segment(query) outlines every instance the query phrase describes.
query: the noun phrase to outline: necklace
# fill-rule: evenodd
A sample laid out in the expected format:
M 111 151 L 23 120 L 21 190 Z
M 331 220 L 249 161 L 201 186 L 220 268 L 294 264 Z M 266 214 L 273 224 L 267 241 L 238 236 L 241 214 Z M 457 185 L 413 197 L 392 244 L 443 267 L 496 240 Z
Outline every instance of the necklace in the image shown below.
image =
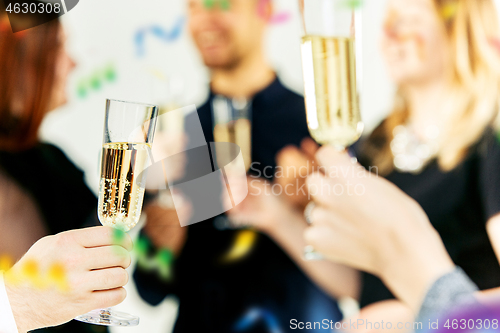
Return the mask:
M 400 125 L 394 128 L 393 133 L 394 137 L 390 145 L 393 156 L 393 162 L 394 166 L 398 171 L 416 174 L 420 173 L 437 154 L 439 146 L 438 146 L 440 131 L 438 127 L 434 125 L 427 126 L 424 131 L 424 139 L 419 138 L 411 127 L 407 125 Z

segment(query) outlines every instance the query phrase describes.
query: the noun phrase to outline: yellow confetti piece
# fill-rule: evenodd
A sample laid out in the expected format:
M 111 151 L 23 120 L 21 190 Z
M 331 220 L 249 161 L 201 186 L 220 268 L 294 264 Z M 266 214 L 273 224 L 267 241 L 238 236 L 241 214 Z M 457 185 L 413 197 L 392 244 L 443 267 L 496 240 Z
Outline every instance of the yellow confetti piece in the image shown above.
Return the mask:
M 13 261 L 12 257 L 6 255 L 2 255 L 1 257 L 0 255 L 0 271 L 8 271 L 13 265 Z
M 39 271 L 38 264 L 36 261 L 32 260 L 26 260 L 22 268 L 22 274 L 28 278 L 33 279 L 37 278 L 38 276 Z
M 35 287 L 39 289 L 42 289 L 46 287 L 45 279 L 43 279 L 40 273 L 39 267 L 38 263 L 34 260 L 28 259 L 26 261 L 21 269 L 21 273 L 24 278 L 28 280 Z
M 249 254 L 253 247 L 257 238 L 257 232 L 250 230 L 243 230 L 238 232 L 232 247 L 228 254 L 223 258 L 223 262 L 230 262 L 238 260 L 244 257 Z
M 66 272 L 63 266 L 64 265 L 58 264 L 57 263 L 52 265 L 49 269 L 47 276 L 48 276 L 48 280 L 57 285 L 58 288 L 63 291 L 67 291 L 69 288 L 67 281 L 66 274 Z
M 42 272 L 37 261 L 30 259 L 26 259 L 22 266 L 12 268 L 13 264 L 13 260 L 12 257 L 5 255 L 0 255 L 0 270 L 5 271 L 4 277 L 5 281 L 11 285 L 30 285 L 35 288 L 40 289 L 45 289 L 51 287 L 57 287 L 61 292 L 65 292 L 69 291 L 69 286 L 67 279 L 66 271 L 63 265 L 59 263 L 52 264 L 47 271 Z
M 444 18 L 442 19 L 448 20 L 452 19 L 456 14 L 458 8 L 458 4 L 455 2 L 449 2 L 444 5 L 443 6 L 441 10 L 441 16 Z

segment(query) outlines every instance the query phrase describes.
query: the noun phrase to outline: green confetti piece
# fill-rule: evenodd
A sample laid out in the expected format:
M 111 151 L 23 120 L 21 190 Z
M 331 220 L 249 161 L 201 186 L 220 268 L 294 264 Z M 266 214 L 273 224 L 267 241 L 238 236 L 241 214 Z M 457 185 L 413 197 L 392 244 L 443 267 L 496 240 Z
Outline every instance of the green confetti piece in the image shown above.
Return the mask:
M 142 237 L 138 239 L 136 243 L 136 253 L 140 256 L 147 256 L 149 246 L 149 242 L 146 238 Z
M 167 265 L 169 266 L 172 262 L 174 258 L 173 252 L 171 250 L 167 249 L 162 249 L 157 253 L 156 257 L 158 261 L 161 265 Z
M 357 9 L 361 8 L 364 4 L 364 0 L 346 0 L 342 2 L 342 6 L 347 7 L 353 9 Z
M 119 243 L 121 243 L 125 237 L 125 232 L 119 229 L 115 228 L 113 232 L 113 238 L 114 242 Z
M 170 268 L 160 268 L 158 272 L 159 277 L 165 282 L 167 282 L 171 280 L 172 278 L 172 272 Z
M 110 82 L 114 82 L 116 79 L 117 75 L 116 70 L 113 64 L 109 64 L 104 70 L 104 71 L 103 75 L 106 80 Z
M 220 0 L 219 3 L 220 8 L 225 11 L 228 11 L 230 8 L 230 1 L 228 0 Z
M 172 276 L 171 264 L 163 264 L 157 256 L 156 263 L 158 275 L 162 280 L 166 281 L 171 280 Z
M 137 265 L 142 269 L 146 271 L 149 271 L 154 270 L 156 265 L 153 259 L 150 258 L 146 255 L 139 255 L 137 261 Z
M 84 98 L 88 96 L 88 89 L 87 82 L 84 80 L 83 80 L 79 82 L 77 86 L 77 94 L 79 98 Z
M 91 77 L 90 82 L 90 84 L 91 88 L 95 90 L 99 90 L 102 86 L 101 75 L 99 72 L 97 72 Z
M 211 9 L 213 8 L 215 4 L 215 0 L 204 0 L 204 7 L 207 9 Z

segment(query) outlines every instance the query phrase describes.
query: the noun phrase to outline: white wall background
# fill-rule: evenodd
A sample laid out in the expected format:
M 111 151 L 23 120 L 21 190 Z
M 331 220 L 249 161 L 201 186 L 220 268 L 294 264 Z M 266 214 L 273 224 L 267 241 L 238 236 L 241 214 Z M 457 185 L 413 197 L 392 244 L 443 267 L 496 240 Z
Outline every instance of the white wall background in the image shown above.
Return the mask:
M 154 24 L 169 28 L 178 17 L 185 14 L 185 0 L 81 0 L 79 5 L 63 18 L 69 37 L 69 47 L 78 65 L 68 84 L 69 103 L 61 109 L 51 113 L 43 124 L 41 133 L 44 140 L 54 143 L 63 149 L 74 162 L 85 171 L 89 186 L 95 191 L 97 186 L 97 165 L 101 146 L 105 98 L 157 103 L 164 102 L 161 92 L 166 84 L 150 72 L 160 72 L 167 76 L 182 76 L 185 88 L 182 97 L 184 105 L 202 102 L 206 93 L 208 77 L 185 30 L 177 43 L 165 44 L 152 37 L 146 37 L 146 56 L 138 59 L 134 47 L 134 34 L 140 28 Z M 363 64 L 362 111 L 368 130 L 374 127 L 384 116 L 391 106 L 393 89 L 385 74 L 385 68 L 379 53 L 378 46 L 385 0 L 366 0 L 363 16 Z M 299 44 L 299 23 L 297 2 L 293 0 L 275 0 L 277 9 L 291 11 L 294 15 L 289 22 L 271 27 L 268 38 L 268 55 L 285 84 L 294 90 L 302 93 L 302 79 Z M 142 319 L 141 325 L 135 329 L 116 329 L 115 332 L 168 332 L 176 316 L 176 302 L 169 299 L 159 307 L 154 309 L 147 306 L 136 294 L 133 284 L 129 283 L 129 296 L 120 308 L 131 313 L 140 315 Z M 91 91 L 88 98 L 82 99 L 77 97 L 76 88 L 78 81 L 110 62 L 116 65 L 118 76 L 115 83 L 107 83 L 100 91 Z
M 78 6 L 64 17 L 70 50 L 78 64 L 68 83 L 69 104 L 49 115 L 43 124 L 41 133 L 43 138 L 60 146 L 86 173 L 89 186 L 95 191 L 97 182 L 97 167 L 102 131 L 105 98 L 156 103 L 165 102 L 161 93 L 166 84 L 152 73 L 161 73 L 165 76 L 183 77 L 185 88 L 181 99 L 185 105 L 202 102 L 207 92 L 208 73 L 202 64 L 185 29 L 180 39 L 174 43 L 167 44 L 150 35 L 146 37 L 146 55 L 141 58 L 137 56 L 134 43 L 135 32 L 140 28 L 155 24 L 168 28 L 181 16 L 185 14 L 185 0 L 81 0 Z M 371 0 L 366 3 L 363 25 L 363 42 L 364 46 L 362 103 L 365 122 L 370 128 L 381 118 L 390 105 L 392 89 L 384 73 L 384 66 L 380 58 L 377 46 L 384 0 Z M 292 19 L 285 23 L 271 26 L 268 36 L 268 56 L 285 84 L 297 92 L 302 93 L 302 78 L 299 43 L 300 30 L 297 1 L 292 0 L 274 0 L 278 11 L 284 10 L 292 12 Z M 76 87 L 81 80 L 111 62 L 115 64 L 118 76 L 115 83 L 105 83 L 102 89 L 90 92 L 87 98 L 82 99 L 77 96 Z

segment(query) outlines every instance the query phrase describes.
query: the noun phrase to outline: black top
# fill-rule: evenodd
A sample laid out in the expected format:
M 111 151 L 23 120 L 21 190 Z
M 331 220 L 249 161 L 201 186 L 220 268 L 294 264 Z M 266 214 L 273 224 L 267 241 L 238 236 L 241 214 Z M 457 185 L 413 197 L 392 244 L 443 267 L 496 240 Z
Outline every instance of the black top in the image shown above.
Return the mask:
M 49 231 L 52 234 L 97 224 L 97 199 L 84 182 L 84 174 L 66 157 L 62 151 L 53 145 L 40 143 L 34 148 L 16 153 L 0 152 L 0 169 L 8 176 L 31 195 L 40 211 L 41 217 Z M 81 323 L 73 320 L 68 324 L 53 328 L 39 330 L 35 332 L 48 332 L 100 333 L 108 332 L 105 327 Z
M 137 269 L 134 276 L 140 295 L 148 302 L 154 305 L 160 303 L 167 294 L 175 294 L 180 300 L 179 313 L 174 332 L 194 332 L 198 331 L 223 333 L 239 331 L 235 325 L 239 324 L 245 326 L 244 316 L 258 318 L 254 320 L 247 319 L 251 323 L 245 332 L 267 332 L 274 328 L 273 320 L 276 319 L 278 326 L 284 331 L 289 331 L 290 320 L 295 318 L 301 321 L 320 321 L 325 318 L 336 320 L 340 318 L 340 313 L 335 302 L 315 286 L 277 245 L 265 235 L 259 235 L 258 242 L 251 253 L 242 260 L 227 264 L 220 264 L 220 257 L 230 249 L 237 230 L 218 230 L 214 225 L 214 218 L 189 226 L 187 241 L 180 256 L 175 263 L 175 277 L 173 283 L 162 283 L 153 275 Z M 309 135 L 306 122 L 304 98 L 285 88 L 277 78 L 271 85 L 255 95 L 252 101 L 252 161 L 257 162 L 253 168 L 263 171 L 266 166 L 276 167 L 275 156 L 281 149 L 290 144 L 299 145 L 303 138 Z M 207 142 L 214 142 L 211 105 L 215 94 L 211 93 L 207 102 L 198 109 L 198 114 Z M 186 127 L 192 119 L 187 118 Z M 214 189 L 215 197 L 218 190 Z
M 485 226 L 488 219 L 500 213 L 500 141 L 496 138 L 494 130 L 488 129 L 479 143 L 470 148 L 467 157 L 455 168 L 448 172 L 441 171 L 436 161 L 431 162 L 420 174 L 403 173 L 394 171 L 385 177 L 396 185 L 420 204 L 428 216 L 432 224 L 440 235 L 453 261 L 465 271 L 481 290 L 500 286 L 500 267 L 494 253 L 487 234 Z M 380 280 L 369 274 L 365 274 L 361 302 L 362 306 L 393 297 L 391 293 L 387 290 Z M 364 152 L 365 143 L 361 142 L 354 149 L 361 163 L 366 167 L 373 165 Z M 372 138 L 367 139 L 367 143 L 377 146 L 384 144 L 384 139 Z
M 61 150 L 51 144 L 39 144 L 35 147 L 25 151 L 14 153 L 0 152 L 0 168 L 15 181 L 33 197 L 51 234 L 55 234 L 63 231 L 80 228 L 89 222 L 89 218 L 97 219 L 97 199 L 84 182 L 84 174 L 65 155 Z

